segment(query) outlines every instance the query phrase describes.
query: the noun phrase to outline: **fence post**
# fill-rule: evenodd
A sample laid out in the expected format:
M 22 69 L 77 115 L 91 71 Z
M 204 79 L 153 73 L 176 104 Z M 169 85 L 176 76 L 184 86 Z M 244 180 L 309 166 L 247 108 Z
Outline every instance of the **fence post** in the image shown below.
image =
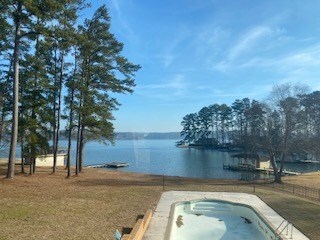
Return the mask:
M 295 193 L 295 185 L 293 183 L 293 193 Z
M 320 188 L 318 191 L 318 200 L 320 200 Z
M 165 188 L 164 177 L 164 173 L 163 176 L 162 180 L 164 181 L 162 181 L 163 185 L 163 190 L 162 188 L 163 192 Z
M 304 191 L 305 189 L 304 194 L 305 192 L 304 196 L 306 197 L 306 192 L 307 188 L 305 186 Z

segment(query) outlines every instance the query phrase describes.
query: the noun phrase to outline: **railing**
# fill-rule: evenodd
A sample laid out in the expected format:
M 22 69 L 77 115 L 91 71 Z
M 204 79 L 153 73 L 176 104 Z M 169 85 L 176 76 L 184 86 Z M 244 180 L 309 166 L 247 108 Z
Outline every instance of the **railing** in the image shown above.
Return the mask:
M 174 177 L 166 176 L 162 175 L 161 180 L 162 190 L 186 190 L 188 187 L 188 185 L 200 185 L 204 184 L 208 186 L 208 185 L 212 185 L 214 190 L 214 186 L 223 185 L 232 187 L 233 186 L 252 186 L 253 192 L 255 192 L 256 188 L 266 187 L 276 189 L 276 190 L 294 194 L 303 197 L 315 200 L 320 202 L 320 189 L 307 187 L 299 185 L 288 183 L 275 183 L 273 178 L 269 178 L 254 180 L 254 176 L 249 178 L 245 178 L 243 174 L 241 181 L 237 180 L 205 179 L 193 179 Z
M 281 236 L 283 233 L 285 229 L 286 231 L 285 235 L 288 236 L 289 232 L 289 228 L 291 229 L 290 234 L 290 239 L 292 239 L 293 230 L 293 226 L 289 221 L 285 220 L 284 219 L 275 231 L 275 238 L 276 240 L 279 239 L 281 240 Z M 281 226 L 285 223 L 286 223 L 281 231 L 280 230 Z
M 267 182 L 266 181 L 265 185 L 276 189 L 279 190 L 292 193 L 303 197 L 312 199 L 320 201 L 320 189 L 312 188 L 294 184 L 288 183 L 280 183 L 282 184 L 271 182 L 273 183 Z

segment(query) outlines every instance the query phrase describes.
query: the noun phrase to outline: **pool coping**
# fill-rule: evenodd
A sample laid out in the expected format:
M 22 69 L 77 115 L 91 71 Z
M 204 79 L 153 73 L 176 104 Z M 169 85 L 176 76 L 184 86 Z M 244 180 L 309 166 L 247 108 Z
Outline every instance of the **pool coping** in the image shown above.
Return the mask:
M 164 240 L 167 232 L 167 227 L 170 220 L 170 211 L 172 205 L 178 202 L 189 201 L 203 199 L 210 199 L 223 201 L 227 201 L 233 203 L 242 204 L 247 205 L 251 207 L 256 211 L 261 214 L 263 218 L 267 221 L 269 225 L 275 229 L 286 219 L 283 218 L 257 196 L 255 195 L 244 193 L 222 192 L 206 192 L 184 191 L 169 191 L 163 193 L 160 199 L 149 226 L 142 240 Z M 292 240 L 305 240 L 310 239 L 304 235 L 304 234 L 294 227 L 293 232 Z

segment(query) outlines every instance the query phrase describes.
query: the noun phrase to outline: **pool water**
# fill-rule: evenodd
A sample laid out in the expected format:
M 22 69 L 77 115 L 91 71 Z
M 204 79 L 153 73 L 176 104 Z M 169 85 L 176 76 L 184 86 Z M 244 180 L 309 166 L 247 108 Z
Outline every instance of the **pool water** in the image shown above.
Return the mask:
M 240 204 L 236 204 L 218 201 L 208 200 L 185 202 L 174 204 L 173 211 L 173 215 L 171 223 L 170 240 L 219 240 L 243 240 L 252 239 L 257 240 L 274 239 L 274 232 L 266 223 L 251 207 Z

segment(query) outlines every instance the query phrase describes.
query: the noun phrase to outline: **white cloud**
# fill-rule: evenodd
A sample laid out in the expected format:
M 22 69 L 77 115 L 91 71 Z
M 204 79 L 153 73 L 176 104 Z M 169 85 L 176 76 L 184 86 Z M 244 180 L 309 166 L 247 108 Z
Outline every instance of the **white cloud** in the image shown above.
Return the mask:
M 165 68 L 168 68 L 171 64 L 174 59 L 174 55 L 171 53 L 169 52 L 167 53 L 163 55 L 162 55 L 161 59 L 162 57 L 163 63 Z
M 123 12 L 121 2 L 123 1 L 117 0 L 112 0 L 111 2 L 116 13 L 116 17 L 120 25 L 121 29 L 119 29 L 119 33 L 120 32 L 126 37 L 127 37 L 132 40 L 132 39 L 136 39 L 138 38 L 124 16 L 125 14 L 121 13 Z M 127 1 L 124 3 L 128 5 L 128 2 Z
M 182 41 L 183 41 L 188 38 L 189 34 L 189 30 L 186 27 L 182 26 L 175 32 L 176 33 L 172 36 L 171 37 L 170 35 L 167 43 L 163 43 L 166 47 L 158 57 L 162 60 L 162 63 L 164 68 L 168 68 L 173 62 L 176 58 L 179 53 L 177 51 L 178 48 Z
M 273 29 L 267 26 L 263 26 L 252 27 L 241 36 L 238 39 L 233 47 L 229 48 L 226 55 L 224 59 L 214 64 L 213 69 L 223 72 L 235 66 L 239 65 L 238 61 L 242 62 L 247 59 L 248 55 L 255 54 L 260 50 L 266 48 L 266 39 L 268 39 L 268 45 L 272 44 L 271 37 L 278 37 L 282 35 L 284 31 L 277 28 Z
M 248 31 L 239 39 L 235 45 L 235 46 L 230 49 L 227 57 L 227 61 L 232 61 L 240 57 L 245 53 L 254 49 L 260 40 L 261 40 L 265 37 L 272 34 L 274 32 L 269 27 L 263 26 L 258 26 L 260 27 L 256 27 L 252 28 Z
M 139 93 L 145 95 L 145 94 L 153 96 L 167 96 L 171 95 L 176 96 L 182 96 L 188 89 L 190 85 L 190 84 L 185 81 L 185 76 L 181 74 L 177 74 L 172 77 L 172 79 L 163 83 L 157 84 L 141 85 L 136 88 Z
M 311 46 L 302 48 L 296 50 L 282 55 L 268 58 L 261 58 L 256 57 L 248 60 L 241 64 L 231 66 L 227 65 L 229 71 L 234 70 L 241 70 L 250 71 L 250 69 L 254 69 L 255 71 L 266 72 L 270 73 L 274 76 L 269 80 L 278 84 L 292 82 L 300 82 L 308 85 L 313 89 L 319 89 L 320 71 L 319 73 L 320 59 L 320 42 Z M 220 63 L 223 68 L 222 63 Z
M 117 14 L 120 16 L 122 15 L 121 10 L 119 4 L 119 0 L 112 0 L 112 3 L 115 9 Z
M 320 43 L 306 48 L 299 49 L 290 53 L 272 58 L 253 58 L 248 60 L 244 63 L 237 66 L 241 68 L 264 67 L 271 67 L 277 70 L 284 70 L 289 71 L 287 70 L 298 71 L 296 70 L 302 68 L 304 69 L 314 67 L 320 65 Z

